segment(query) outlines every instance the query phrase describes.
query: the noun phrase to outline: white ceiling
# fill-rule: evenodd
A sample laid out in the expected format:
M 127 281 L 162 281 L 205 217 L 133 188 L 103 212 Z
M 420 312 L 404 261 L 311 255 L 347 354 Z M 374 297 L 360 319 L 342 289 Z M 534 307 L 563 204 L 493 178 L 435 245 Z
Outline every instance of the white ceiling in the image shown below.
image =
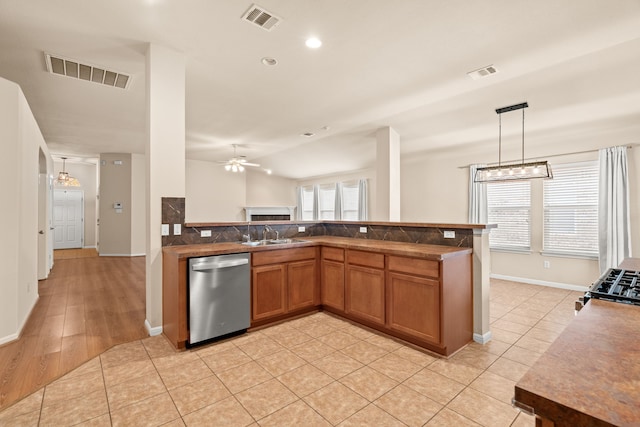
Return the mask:
M 83 0 L 0 0 L 0 75 L 21 85 L 52 153 L 74 157 L 90 157 L 109 152 L 145 153 L 145 52 L 148 43 L 159 43 L 186 54 L 186 131 L 187 159 L 225 160 L 233 155 L 232 144 L 238 144 L 240 153 L 283 176 L 301 178 L 371 167 L 375 154 L 375 129 L 390 125 L 400 134 L 402 155 L 454 147 L 465 149 L 495 147 L 497 128 L 495 108 L 528 100 L 527 119 L 528 147 L 554 134 L 571 139 L 585 133 L 640 126 L 640 0 L 394 0 L 262 0 L 257 4 L 283 19 L 270 33 L 240 19 L 253 2 L 249 0 L 110 0 L 102 3 Z M 122 90 L 49 74 L 45 67 L 44 51 L 133 75 L 129 88 Z M 465 73 L 493 63 L 500 72 L 476 82 Z M 322 39 L 324 45 L 315 51 L 305 47 L 304 40 L 312 34 Z M 271 68 L 260 63 L 263 56 L 275 57 L 279 63 Z M 305 132 L 314 132 L 312 139 L 299 136 Z

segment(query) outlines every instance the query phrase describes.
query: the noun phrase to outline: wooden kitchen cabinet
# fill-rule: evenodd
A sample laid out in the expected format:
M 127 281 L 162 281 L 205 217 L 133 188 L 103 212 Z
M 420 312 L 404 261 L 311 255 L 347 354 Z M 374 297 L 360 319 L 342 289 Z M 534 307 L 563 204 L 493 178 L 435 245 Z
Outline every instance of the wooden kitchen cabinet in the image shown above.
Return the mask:
M 345 287 L 345 313 L 356 318 L 380 325 L 385 325 L 385 287 L 384 254 L 370 253 L 363 251 L 347 250 L 346 278 Z
M 335 309 L 341 313 L 345 311 L 345 276 L 344 253 L 344 249 L 327 247 L 323 247 L 321 251 L 321 301 L 323 306 Z
M 435 261 L 395 256 L 388 256 L 387 292 L 386 296 L 387 320 L 387 325 L 390 329 L 411 335 L 417 338 L 437 344 L 441 344 L 440 323 L 441 315 L 439 271 L 439 263 Z
M 316 268 L 317 263 L 315 259 L 312 260 L 289 263 L 287 267 L 288 289 L 287 310 L 292 311 L 304 308 L 315 306 L 319 304 L 318 300 L 316 278 L 317 273 Z
M 253 268 L 252 275 L 252 299 L 251 316 L 252 320 L 259 320 L 283 314 L 287 311 L 286 302 L 286 266 L 282 264 L 259 266 Z
M 320 304 L 319 290 L 317 275 L 317 247 L 305 247 L 304 248 L 273 250 L 254 253 L 252 257 L 252 326 L 257 326 L 313 309 Z

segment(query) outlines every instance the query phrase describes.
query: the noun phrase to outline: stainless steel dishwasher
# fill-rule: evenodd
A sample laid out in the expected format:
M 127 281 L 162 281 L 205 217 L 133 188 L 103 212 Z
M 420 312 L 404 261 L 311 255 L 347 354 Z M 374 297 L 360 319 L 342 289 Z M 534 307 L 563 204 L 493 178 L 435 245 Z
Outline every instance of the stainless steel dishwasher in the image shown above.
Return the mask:
M 189 259 L 189 328 L 190 332 L 189 343 L 194 344 L 202 341 L 247 329 L 250 325 L 250 253 L 239 253 L 235 254 L 193 258 Z

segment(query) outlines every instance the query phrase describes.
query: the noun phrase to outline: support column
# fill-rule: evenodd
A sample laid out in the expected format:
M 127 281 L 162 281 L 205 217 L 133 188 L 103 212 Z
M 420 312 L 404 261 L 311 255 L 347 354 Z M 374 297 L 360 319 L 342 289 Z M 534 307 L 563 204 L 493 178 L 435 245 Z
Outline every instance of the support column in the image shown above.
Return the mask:
M 474 315 L 473 320 L 473 340 L 479 343 L 484 344 L 491 340 L 490 321 L 490 261 L 489 238 L 489 229 L 474 229 L 473 244 L 473 311 Z
M 378 130 L 376 134 L 377 145 L 376 146 L 376 208 L 373 217 L 374 220 L 381 221 L 400 221 L 400 138 L 397 132 L 391 127 L 385 127 Z
M 145 324 L 151 336 L 162 333 L 162 252 L 161 229 L 161 197 L 185 197 L 185 59 L 183 54 L 162 46 L 150 44 L 146 54 L 146 119 L 147 123 L 146 160 L 146 215 L 147 219 L 146 242 L 146 319 Z

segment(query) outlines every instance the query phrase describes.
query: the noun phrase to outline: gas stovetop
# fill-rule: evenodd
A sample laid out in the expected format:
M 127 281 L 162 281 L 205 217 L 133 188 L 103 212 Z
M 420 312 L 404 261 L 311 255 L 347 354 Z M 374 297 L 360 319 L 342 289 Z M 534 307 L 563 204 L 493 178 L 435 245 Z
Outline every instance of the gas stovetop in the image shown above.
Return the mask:
M 620 269 L 610 269 L 593 284 L 587 293 L 586 297 L 638 305 L 640 305 L 640 272 L 636 271 Z

